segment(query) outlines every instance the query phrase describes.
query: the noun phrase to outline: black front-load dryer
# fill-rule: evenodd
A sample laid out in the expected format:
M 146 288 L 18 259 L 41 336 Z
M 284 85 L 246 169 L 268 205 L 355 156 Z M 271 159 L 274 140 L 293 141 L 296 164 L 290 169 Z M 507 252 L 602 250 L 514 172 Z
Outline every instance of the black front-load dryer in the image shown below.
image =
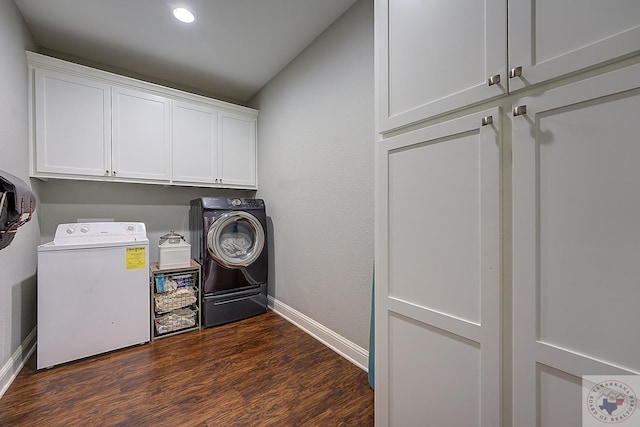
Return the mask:
M 190 222 L 192 257 L 201 264 L 203 270 L 201 295 L 202 321 L 205 327 L 219 325 L 267 312 L 267 290 L 268 260 L 266 214 L 264 201 L 260 199 L 236 198 L 199 198 L 191 201 Z

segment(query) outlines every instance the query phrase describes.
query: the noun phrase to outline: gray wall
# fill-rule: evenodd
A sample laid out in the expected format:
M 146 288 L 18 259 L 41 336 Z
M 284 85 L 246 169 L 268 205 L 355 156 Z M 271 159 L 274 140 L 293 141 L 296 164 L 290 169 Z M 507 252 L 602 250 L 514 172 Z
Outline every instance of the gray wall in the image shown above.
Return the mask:
M 12 0 L 0 0 L 0 82 L 0 93 L 2 97 L 0 104 L 0 169 L 10 173 L 29 183 L 28 172 L 28 152 L 27 65 L 24 49 L 33 48 L 33 40 Z M 36 325 L 36 247 L 39 242 L 38 215 L 35 219 L 20 228 L 11 245 L 0 251 L 0 374 L 0 393 L 12 375 L 11 356 L 19 350 L 21 344 Z M 3 366 L 10 369 L 4 373 Z
M 265 199 L 272 224 L 273 232 L 270 294 L 280 301 L 306 315 L 363 348 L 368 348 L 370 305 L 374 245 L 373 234 L 374 126 L 373 41 L 373 1 L 360 0 L 279 74 L 249 103 L 260 110 L 258 133 L 260 186 L 257 195 Z
M 113 183 L 82 181 L 51 180 L 40 183 L 41 191 L 40 218 L 41 242 L 47 242 L 53 239 L 57 224 L 75 222 L 79 219 L 104 219 L 118 221 L 132 221 L 145 223 L 150 244 L 149 253 L 150 262 L 158 261 L 158 248 L 159 238 L 173 229 L 190 241 L 189 230 L 189 202 L 194 198 L 211 196 L 224 197 L 232 196 L 249 197 L 256 192 L 188 187 L 168 187 L 160 185 Z

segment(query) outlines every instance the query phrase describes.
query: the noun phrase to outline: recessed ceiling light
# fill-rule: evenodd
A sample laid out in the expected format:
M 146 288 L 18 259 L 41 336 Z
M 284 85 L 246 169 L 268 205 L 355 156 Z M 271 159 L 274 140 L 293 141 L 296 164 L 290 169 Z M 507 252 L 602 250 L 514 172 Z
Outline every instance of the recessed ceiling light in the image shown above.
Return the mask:
M 185 23 L 191 23 L 195 20 L 193 13 L 190 11 L 184 8 L 175 8 L 173 11 L 174 16 L 179 20 Z

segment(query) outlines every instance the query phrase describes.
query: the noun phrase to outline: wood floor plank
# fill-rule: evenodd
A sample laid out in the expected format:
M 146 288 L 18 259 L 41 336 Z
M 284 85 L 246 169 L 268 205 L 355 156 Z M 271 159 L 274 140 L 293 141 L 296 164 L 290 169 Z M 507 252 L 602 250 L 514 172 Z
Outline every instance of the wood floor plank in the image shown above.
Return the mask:
M 223 326 L 185 333 L 157 340 L 152 343 L 121 350 L 41 371 L 35 370 L 35 354 L 31 358 L 0 401 L 0 426 L 261 426 L 373 426 L 373 393 L 368 384 L 366 373 L 278 315 L 269 313 Z

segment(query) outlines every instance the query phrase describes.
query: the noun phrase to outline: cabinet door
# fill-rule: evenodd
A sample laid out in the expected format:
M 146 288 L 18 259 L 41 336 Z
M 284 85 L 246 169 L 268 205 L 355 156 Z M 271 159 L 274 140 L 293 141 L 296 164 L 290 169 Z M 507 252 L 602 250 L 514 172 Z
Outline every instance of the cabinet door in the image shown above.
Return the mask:
M 191 103 L 172 101 L 172 113 L 172 135 L 172 150 L 173 168 L 172 179 L 176 181 L 211 184 L 217 182 L 218 176 L 218 112 L 211 108 Z
M 506 93 L 506 0 L 450 0 L 428 1 L 381 0 L 376 2 L 376 55 L 379 127 L 378 131 L 383 132 L 414 122 L 438 115 Z M 501 82 L 489 85 L 488 78 L 499 75 Z
M 120 178 L 133 178 L 170 181 L 170 116 L 169 101 L 165 98 L 144 92 L 121 88 L 113 87 L 113 103 L 112 107 L 113 133 L 112 150 L 113 176 Z
M 520 103 L 526 106 L 526 115 L 513 117 L 513 255 L 514 419 L 523 427 L 581 426 L 583 403 L 581 399 L 581 375 L 640 374 L 640 313 L 638 309 L 640 266 L 640 145 L 637 140 L 640 133 L 640 64 L 574 84 L 548 91 L 538 97 L 523 98 Z
M 256 118 L 225 112 L 219 113 L 220 169 L 220 180 L 222 184 L 236 186 L 244 188 L 256 188 Z
M 34 175 L 47 174 L 102 176 L 108 175 L 111 165 L 111 128 L 110 113 L 111 101 L 110 86 L 89 80 L 48 70 L 34 69 L 35 109 L 35 158 L 32 163 Z
M 509 86 L 511 91 L 570 73 L 640 51 L 640 1 L 634 0 L 589 1 L 577 0 L 509 0 L 509 64 L 511 68 L 522 66 L 522 76 L 509 79 Z
M 500 111 L 496 108 L 383 140 L 378 144 L 377 159 L 375 312 L 375 372 L 376 426 L 499 426 L 501 418 L 500 231 Z M 482 126 L 483 118 L 492 116 L 493 123 Z

